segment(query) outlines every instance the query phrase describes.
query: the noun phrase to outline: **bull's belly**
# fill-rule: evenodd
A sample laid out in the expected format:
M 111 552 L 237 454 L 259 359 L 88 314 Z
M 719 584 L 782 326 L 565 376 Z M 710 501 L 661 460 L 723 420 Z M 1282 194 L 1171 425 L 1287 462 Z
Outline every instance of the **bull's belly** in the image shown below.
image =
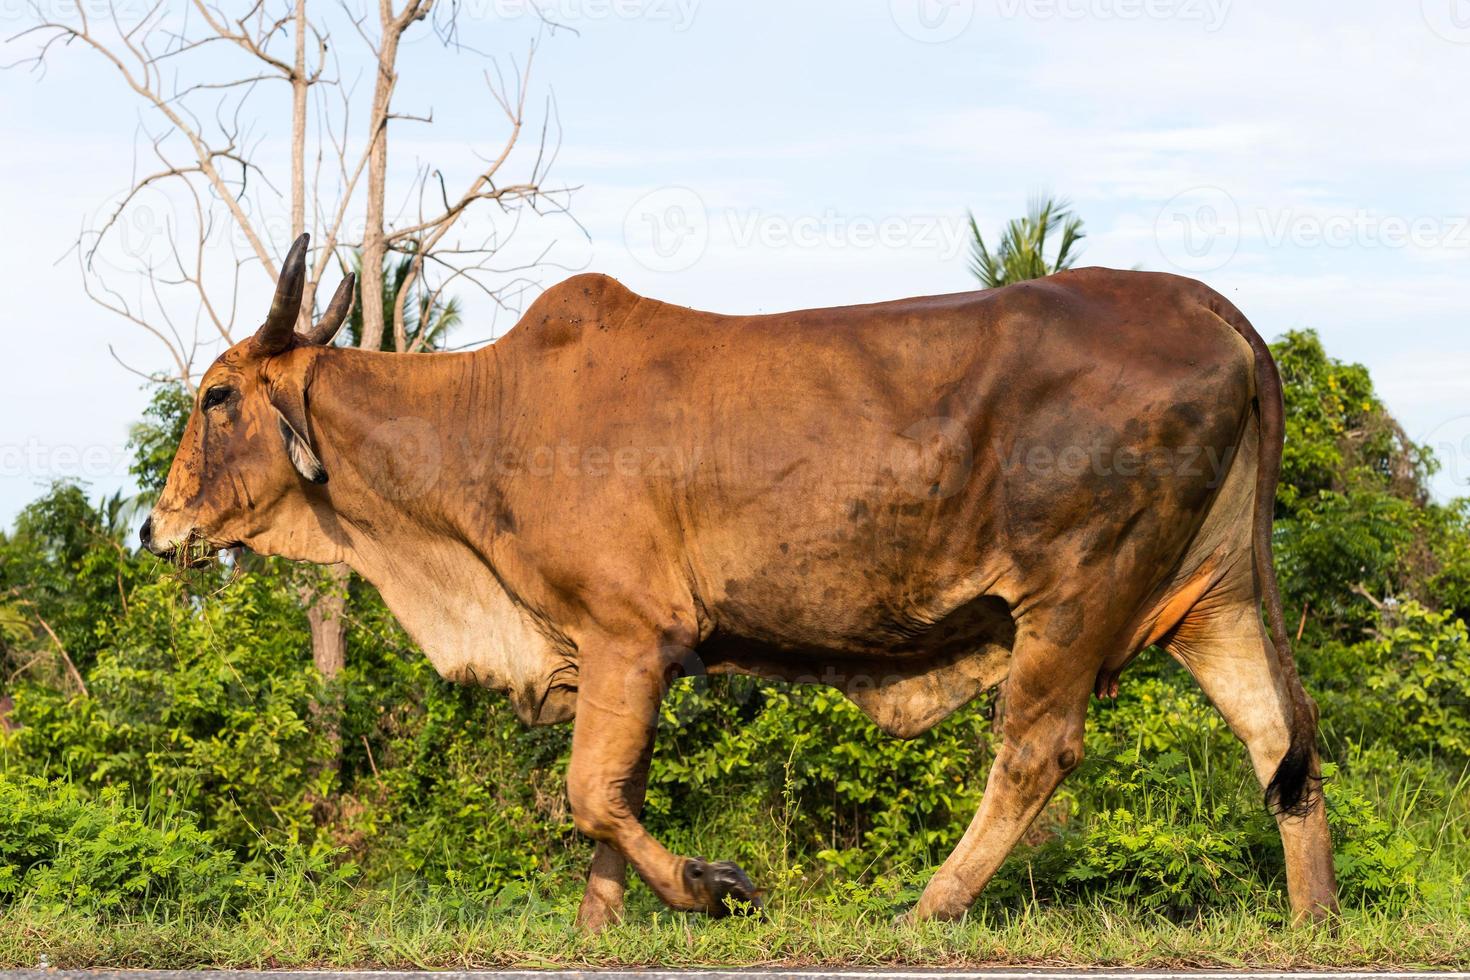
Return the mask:
M 881 607 L 830 611 L 825 618 L 810 610 L 785 618 L 743 617 L 744 629 L 718 628 L 698 652 L 705 669 L 712 673 L 741 673 L 798 683 L 819 683 L 845 692 L 884 732 L 907 739 L 923 733 L 984 691 L 999 684 L 1007 674 L 1015 630 L 1007 604 L 997 596 L 977 596 L 934 618 L 885 614 Z

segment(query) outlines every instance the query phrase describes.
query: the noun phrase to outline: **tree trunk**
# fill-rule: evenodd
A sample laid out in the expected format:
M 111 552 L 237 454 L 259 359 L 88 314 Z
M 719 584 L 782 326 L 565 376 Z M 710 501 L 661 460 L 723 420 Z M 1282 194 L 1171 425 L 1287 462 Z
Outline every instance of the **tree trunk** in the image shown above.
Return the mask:
M 326 566 L 322 571 L 308 570 L 298 587 L 298 593 L 306 612 L 312 640 L 313 663 L 325 682 L 333 682 L 345 667 L 347 623 L 347 589 L 350 571 L 344 564 Z M 315 727 L 328 743 L 322 770 L 337 773 L 341 766 L 341 721 L 337 698 L 332 696 L 312 703 L 311 714 Z
M 396 24 L 390 13 L 390 5 L 384 4 L 382 18 L 383 32 L 379 53 L 373 100 L 369 120 L 369 147 L 367 165 L 367 186 L 361 260 L 362 335 L 360 345 L 364 349 L 379 350 L 386 326 L 383 299 L 383 268 L 386 255 L 385 228 L 385 206 L 388 128 L 393 92 L 396 85 L 396 56 L 402 28 Z
M 303 587 L 302 592 L 311 633 L 314 664 L 325 680 L 334 680 L 345 666 L 346 654 L 346 592 L 350 573 L 345 565 L 329 565 L 325 570 L 325 581 Z
M 292 99 L 290 215 L 291 239 L 295 239 L 305 231 L 305 154 L 308 118 L 308 90 L 310 86 L 306 64 L 306 37 L 308 26 L 306 15 L 306 0 L 296 0 L 294 19 L 294 55 L 290 78 Z M 317 282 L 306 283 L 298 328 L 306 331 L 311 326 Z

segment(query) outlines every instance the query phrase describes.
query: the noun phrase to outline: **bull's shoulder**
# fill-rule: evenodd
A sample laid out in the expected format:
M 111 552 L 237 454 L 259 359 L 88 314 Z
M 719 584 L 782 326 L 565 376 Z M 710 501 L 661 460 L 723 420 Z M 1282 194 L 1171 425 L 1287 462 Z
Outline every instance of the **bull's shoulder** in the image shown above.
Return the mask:
M 644 299 L 612 277 L 599 273 L 582 273 L 567 279 L 549 288 L 536 299 L 506 337 L 544 349 L 553 349 L 577 343 L 587 330 L 608 329 L 620 323 Z

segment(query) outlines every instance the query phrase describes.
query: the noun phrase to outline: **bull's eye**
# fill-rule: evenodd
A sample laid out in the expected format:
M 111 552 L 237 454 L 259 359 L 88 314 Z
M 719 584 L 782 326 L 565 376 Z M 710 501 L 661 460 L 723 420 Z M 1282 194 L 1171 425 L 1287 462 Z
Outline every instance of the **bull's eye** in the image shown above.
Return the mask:
M 202 402 L 202 408 L 206 410 L 222 404 L 228 400 L 234 393 L 234 389 L 224 385 L 218 385 L 210 388 L 205 392 Z

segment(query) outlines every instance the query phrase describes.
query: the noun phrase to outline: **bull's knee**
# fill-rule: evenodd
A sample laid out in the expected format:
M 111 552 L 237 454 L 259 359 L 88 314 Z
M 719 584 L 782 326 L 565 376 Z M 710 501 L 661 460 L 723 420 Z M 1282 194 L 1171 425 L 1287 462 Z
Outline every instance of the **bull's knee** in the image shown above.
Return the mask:
M 628 816 L 625 802 L 620 794 L 604 780 L 574 770 L 568 774 L 568 796 L 574 824 L 579 832 L 594 840 L 601 841 L 611 841 L 616 834 L 619 823 Z
M 1006 767 L 1011 775 L 1024 779 L 1035 778 L 1043 781 L 1064 777 L 1076 769 L 1082 762 L 1085 752 L 1083 725 L 1067 720 L 1041 720 L 1030 726 L 1027 737 L 1018 741 Z

